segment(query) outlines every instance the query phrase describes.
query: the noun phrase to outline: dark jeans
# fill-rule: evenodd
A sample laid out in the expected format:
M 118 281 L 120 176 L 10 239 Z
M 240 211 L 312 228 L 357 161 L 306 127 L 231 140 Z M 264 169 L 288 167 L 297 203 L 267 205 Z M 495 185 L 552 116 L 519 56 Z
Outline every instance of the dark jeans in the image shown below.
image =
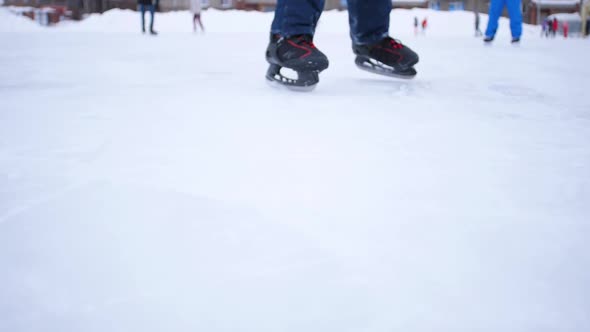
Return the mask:
M 142 31 L 145 31 L 145 12 L 149 10 L 151 18 L 150 23 L 150 31 L 153 30 L 154 24 L 154 19 L 155 5 L 148 5 L 140 4 L 139 3 L 138 8 L 141 14 L 141 17 Z
M 355 44 L 368 44 L 376 42 L 387 36 L 389 29 L 389 19 L 392 6 L 391 0 L 348 0 L 349 21 L 350 27 L 350 33 L 352 40 Z M 271 32 L 285 37 L 302 34 L 307 34 L 314 35 L 317 25 L 319 19 L 324 7 L 325 0 L 278 0 L 273 23 L 272 22 Z

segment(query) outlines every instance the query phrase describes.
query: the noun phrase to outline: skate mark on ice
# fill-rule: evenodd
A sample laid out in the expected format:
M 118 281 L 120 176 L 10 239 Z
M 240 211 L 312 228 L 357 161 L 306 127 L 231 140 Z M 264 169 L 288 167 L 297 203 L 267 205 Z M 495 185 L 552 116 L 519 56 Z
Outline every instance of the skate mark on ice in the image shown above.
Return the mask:
M 76 183 L 72 184 L 53 192 L 28 201 L 11 209 L 4 213 L 0 215 L 0 225 L 7 223 L 11 219 L 36 207 L 57 198 L 63 196 L 69 192 L 85 185 L 92 181 L 86 181 L 84 182 Z
M 423 92 L 430 90 L 432 88 L 432 84 L 430 82 L 413 80 L 409 80 L 403 81 L 400 79 L 396 79 L 392 78 L 386 79 L 372 78 L 370 79 L 366 78 L 357 80 L 365 87 L 371 87 L 385 89 L 390 92 L 397 96 L 419 96 Z
M 546 96 L 540 92 L 534 89 L 511 84 L 499 83 L 494 83 L 489 85 L 489 89 L 494 92 L 502 95 L 506 97 L 518 99 L 524 99 L 538 101 L 546 100 Z

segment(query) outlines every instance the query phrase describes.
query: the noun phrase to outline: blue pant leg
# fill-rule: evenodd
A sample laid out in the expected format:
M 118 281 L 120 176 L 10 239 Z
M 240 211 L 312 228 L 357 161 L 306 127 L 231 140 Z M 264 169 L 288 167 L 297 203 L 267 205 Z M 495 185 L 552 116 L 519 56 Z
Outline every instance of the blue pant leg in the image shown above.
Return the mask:
M 505 0 L 491 0 L 490 5 L 489 12 L 489 16 L 487 28 L 485 34 L 486 37 L 494 37 L 498 28 L 498 22 L 505 4 Z
M 283 0 L 283 12 L 282 23 L 280 30 L 281 35 L 286 36 L 290 36 L 304 34 L 314 35 L 316 26 L 325 5 L 325 0 Z
M 138 7 L 138 9 L 140 13 L 141 18 L 141 22 L 142 30 L 146 29 L 145 28 L 145 14 L 146 8 L 145 10 L 145 5 L 141 4 L 139 4 Z
M 156 4 L 153 4 L 149 6 L 150 14 L 151 18 L 150 23 L 150 31 L 152 31 L 154 27 L 154 17 L 156 6 L 158 1 L 156 1 Z
M 348 0 L 348 4 L 350 31 L 351 38 L 354 44 L 371 44 L 380 40 L 389 35 L 390 16 L 392 8 L 392 0 Z
M 521 0 L 507 0 L 507 7 L 510 18 L 510 27 L 513 38 L 520 38 L 522 34 L 522 11 Z
M 284 17 L 284 12 L 285 4 L 286 0 L 278 0 L 276 6 L 274 18 L 271 27 L 271 33 L 274 34 L 279 34 L 279 36 L 282 32 L 282 28 Z

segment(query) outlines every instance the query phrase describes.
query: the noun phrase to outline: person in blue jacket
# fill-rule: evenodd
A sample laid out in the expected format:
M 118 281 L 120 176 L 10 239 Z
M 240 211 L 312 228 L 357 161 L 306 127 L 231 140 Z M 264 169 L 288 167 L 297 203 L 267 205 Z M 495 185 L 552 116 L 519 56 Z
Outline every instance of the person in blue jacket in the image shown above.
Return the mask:
M 489 10 L 489 16 L 487 28 L 485 34 L 484 42 L 488 43 L 494 40 L 495 35 L 498 28 L 498 22 L 504 8 L 507 7 L 508 12 L 510 19 L 510 27 L 512 35 L 512 43 L 519 43 L 522 33 L 522 9 L 521 0 L 491 0 Z

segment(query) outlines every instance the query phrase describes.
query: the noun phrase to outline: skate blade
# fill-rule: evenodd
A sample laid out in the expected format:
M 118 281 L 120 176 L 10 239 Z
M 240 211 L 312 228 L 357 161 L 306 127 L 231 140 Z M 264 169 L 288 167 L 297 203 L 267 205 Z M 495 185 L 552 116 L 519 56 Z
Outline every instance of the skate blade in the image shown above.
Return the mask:
M 355 63 L 359 69 L 372 73 L 388 77 L 406 80 L 414 79 L 417 73 L 413 67 L 410 68 L 408 72 L 398 72 L 392 67 L 386 65 L 379 62 L 373 63 L 370 59 L 356 58 Z
M 281 67 L 275 64 L 271 64 L 267 72 L 266 77 L 267 81 L 271 83 L 275 86 L 279 88 L 285 88 L 292 91 L 302 92 L 306 92 L 313 91 L 319 82 L 319 73 L 315 72 L 311 72 L 297 73 L 299 79 L 295 79 L 284 76 L 281 72 Z
M 299 92 L 310 92 L 314 90 L 317 86 L 317 84 L 305 86 L 286 85 L 276 80 L 266 77 L 266 81 L 269 86 L 278 90 L 290 91 Z

